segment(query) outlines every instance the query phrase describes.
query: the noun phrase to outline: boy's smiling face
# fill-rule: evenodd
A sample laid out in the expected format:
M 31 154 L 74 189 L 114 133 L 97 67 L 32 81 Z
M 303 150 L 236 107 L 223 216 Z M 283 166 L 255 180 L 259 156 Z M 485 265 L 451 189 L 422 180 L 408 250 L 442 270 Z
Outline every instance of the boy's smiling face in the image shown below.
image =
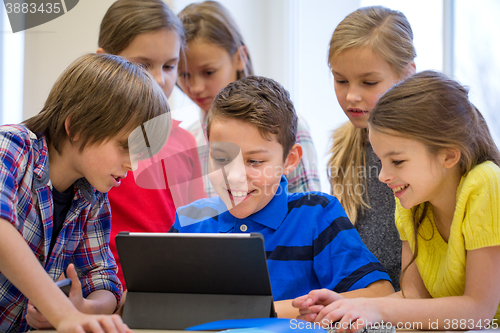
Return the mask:
M 211 183 L 214 189 L 224 202 L 232 215 L 238 218 L 244 218 L 261 210 L 271 201 L 279 187 L 281 176 L 290 173 L 296 166 L 301 155 L 301 147 L 295 144 L 285 162 L 283 158 L 283 147 L 277 140 L 276 135 L 270 134 L 271 141 L 264 139 L 255 125 L 235 119 L 224 117 L 216 117 L 211 121 L 209 138 L 210 150 L 210 156 L 209 163 L 214 171 L 209 175 Z M 298 160 L 296 160 L 298 150 L 300 150 Z

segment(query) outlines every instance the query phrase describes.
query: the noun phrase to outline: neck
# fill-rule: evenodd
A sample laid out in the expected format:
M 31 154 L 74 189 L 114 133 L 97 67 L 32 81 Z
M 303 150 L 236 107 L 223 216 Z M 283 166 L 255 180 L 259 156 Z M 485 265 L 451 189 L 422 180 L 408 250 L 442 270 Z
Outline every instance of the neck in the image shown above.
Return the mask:
M 51 143 L 48 148 L 49 152 L 49 170 L 50 174 L 49 177 L 51 181 L 53 187 L 60 192 L 64 192 L 79 178 L 76 173 L 71 170 L 68 156 L 66 154 L 60 153 L 56 150 Z M 66 151 L 67 144 L 63 145 L 62 152 Z
M 435 223 L 443 238 L 449 233 L 453 219 L 456 203 L 456 193 L 461 179 L 461 175 L 457 167 L 450 170 L 442 184 L 441 190 L 438 194 L 435 199 L 430 201 L 432 208 L 433 215 Z

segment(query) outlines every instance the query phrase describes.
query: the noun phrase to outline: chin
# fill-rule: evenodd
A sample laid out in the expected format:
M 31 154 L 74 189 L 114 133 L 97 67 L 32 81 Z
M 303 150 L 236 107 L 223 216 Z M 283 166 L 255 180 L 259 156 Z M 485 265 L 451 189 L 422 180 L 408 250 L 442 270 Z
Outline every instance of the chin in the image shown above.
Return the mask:
M 253 212 L 244 211 L 240 211 L 236 208 L 232 208 L 234 209 L 230 209 L 229 212 L 235 217 L 239 219 L 243 219 L 251 215 L 252 213 Z

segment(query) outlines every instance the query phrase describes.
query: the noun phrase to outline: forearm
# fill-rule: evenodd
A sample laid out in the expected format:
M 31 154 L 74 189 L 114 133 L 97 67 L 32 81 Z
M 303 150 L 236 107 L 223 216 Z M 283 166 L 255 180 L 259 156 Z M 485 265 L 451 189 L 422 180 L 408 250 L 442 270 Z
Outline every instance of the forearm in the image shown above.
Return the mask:
M 495 312 L 490 309 L 485 309 L 484 305 L 468 296 L 455 296 L 451 297 L 424 299 L 398 299 L 389 297 L 377 299 L 376 301 L 382 316 L 383 322 L 391 322 L 395 325 L 398 323 L 412 323 L 414 329 L 416 324 L 422 326 L 417 328 L 426 330 L 433 329 L 443 330 L 460 329 L 478 329 L 483 328 L 494 315 Z M 460 323 L 466 324 L 464 327 L 460 327 Z M 451 326 L 454 323 L 458 323 L 456 327 Z
M 347 298 L 368 297 L 366 298 L 381 297 L 388 296 L 394 293 L 394 289 L 389 281 L 385 280 L 380 280 L 375 282 L 374 282 L 369 285 L 365 288 L 349 291 L 344 293 L 340 293 L 343 297 Z
M 110 314 L 114 313 L 117 308 L 117 300 L 114 294 L 107 290 L 97 290 L 88 295 L 86 299 L 86 308 L 82 312 L 90 314 Z
M 72 312 L 77 311 L 71 302 L 59 289 L 44 270 L 25 241 L 20 234 L 11 223 L 3 219 L 0 219 L 0 270 L 12 284 L 13 284 L 44 314 L 51 324 L 56 325 L 63 318 Z

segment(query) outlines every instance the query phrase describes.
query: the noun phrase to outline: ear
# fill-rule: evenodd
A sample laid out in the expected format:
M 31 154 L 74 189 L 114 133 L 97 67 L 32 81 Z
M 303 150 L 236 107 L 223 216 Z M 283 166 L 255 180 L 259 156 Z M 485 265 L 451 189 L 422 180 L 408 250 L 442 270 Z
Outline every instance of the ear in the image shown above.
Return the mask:
M 237 57 L 233 60 L 235 60 L 236 66 L 238 71 L 244 71 L 246 67 L 248 60 L 248 51 L 245 45 L 241 45 L 237 50 L 237 51 L 234 56 Z
M 303 153 L 301 145 L 297 143 L 292 146 L 292 147 L 285 161 L 284 166 L 284 171 L 283 173 L 285 176 L 289 174 L 295 170 L 299 163 L 302 157 Z
M 407 78 L 416 73 L 416 65 L 414 61 L 410 61 L 406 66 L 404 72 L 404 77 Z
M 96 54 L 105 54 L 106 52 L 102 49 L 104 48 L 98 48 L 96 52 Z
M 78 134 L 73 136 L 70 132 L 70 117 L 66 118 L 65 123 L 64 121 L 65 130 L 70 142 L 77 141 L 79 139 L 79 135 Z
M 442 162 L 444 167 L 450 169 L 456 165 L 460 160 L 461 156 L 461 152 L 459 149 L 455 148 L 449 148 L 442 151 Z

